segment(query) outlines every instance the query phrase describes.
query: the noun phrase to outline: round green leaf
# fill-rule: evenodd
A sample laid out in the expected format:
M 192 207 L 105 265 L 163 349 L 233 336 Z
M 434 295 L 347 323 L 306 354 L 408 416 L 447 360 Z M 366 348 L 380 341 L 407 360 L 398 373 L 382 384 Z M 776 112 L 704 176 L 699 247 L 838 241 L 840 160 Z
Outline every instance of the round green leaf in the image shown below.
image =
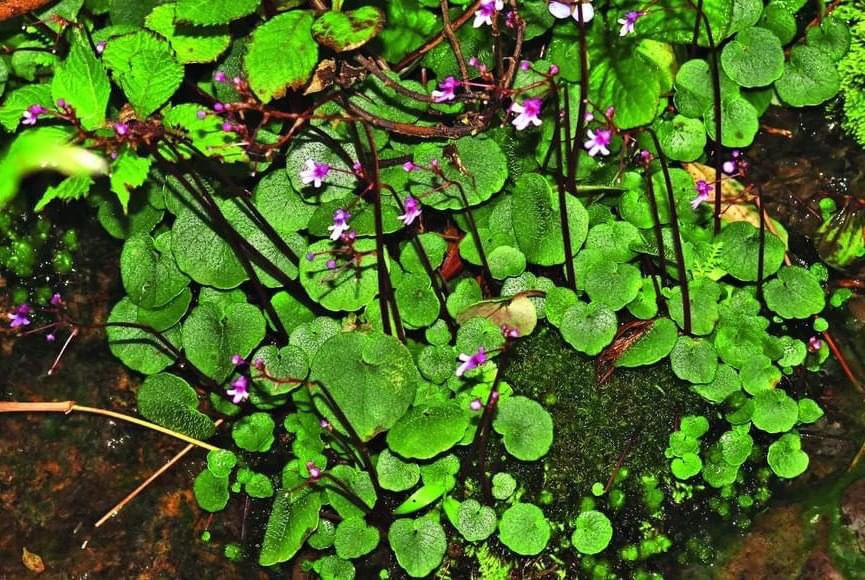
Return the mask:
M 784 74 L 775 82 L 775 88 L 781 100 L 795 107 L 811 106 L 820 104 L 836 95 L 840 87 L 840 76 L 830 54 L 820 49 L 809 46 L 798 45 L 793 47 L 789 60 L 784 67 Z
M 719 441 L 719 445 L 724 461 L 733 466 L 738 466 L 742 464 L 747 460 L 751 453 L 753 448 L 753 439 L 745 429 L 738 428 L 727 432 L 722 435 Z
M 203 303 L 196 307 L 183 323 L 183 345 L 187 358 L 203 373 L 217 381 L 225 380 L 235 368 L 230 359 L 235 353 L 245 358 L 263 340 L 265 332 L 265 320 L 261 312 L 254 306 L 244 303 L 232 304 L 226 307 L 222 313 L 213 304 Z
M 380 541 L 379 533 L 376 528 L 367 524 L 362 517 L 355 516 L 343 520 L 337 525 L 334 546 L 338 557 L 346 559 L 352 559 L 361 557 L 373 551 Z
M 689 282 L 689 298 L 691 318 L 691 331 L 693 335 L 703 336 L 711 333 L 719 317 L 718 301 L 721 295 L 721 286 L 708 278 L 700 278 Z M 677 286 L 669 292 L 668 305 L 670 316 L 680 328 L 684 328 L 684 303 L 681 286 Z
M 759 87 L 769 85 L 781 76 L 784 70 L 784 54 L 780 39 L 771 31 L 757 26 L 740 31 L 734 39 L 724 46 L 721 55 L 721 63 L 726 74 L 734 81 L 744 87 Z
M 520 275 L 525 270 L 526 264 L 526 257 L 521 251 L 513 247 L 507 246 L 499 246 L 489 253 L 488 260 L 491 275 L 495 279 L 499 280 Z
M 140 307 L 150 309 L 161 307 L 177 296 L 188 284 L 189 280 L 178 268 L 171 254 L 159 251 L 155 248 L 153 239 L 148 234 L 139 234 L 131 237 L 125 242 L 120 260 L 122 281 L 130 299 Z
M 136 393 L 138 410 L 143 417 L 157 424 L 201 440 L 209 439 L 215 432 L 215 426 L 212 420 L 198 410 L 199 401 L 197 393 L 184 379 L 168 373 L 159 373 L 146 378 Z
M 720 364 L 717 369 L 714 380 L 707 384 L 692 385 L 692 389 L 706 400 L 715 403 L 722 403 L 731 395 L 741 389 L 741 382 L 738 374 L 734 368 L 726 364 Z
M 551 265 L 563 263 L 565 259 L 559 207 L 548 181 L 542 175 L 534 173 L 523 174 L 517 181 L 510 197 L 512 227 L 520 248 L 530 263 L 541 265 Z M 581 202 L 569 195 L 566 202 L 567 207 L 572 249 L 575 253 L 585 240 L 588 230 L 588 214 Z
M 494 498 L 501 501 L 506 500 L 511 497 L 516 490 L 517 484 L 516 480 L 511 474 L 504 472 L 499 472 L 494 475 L 492 479 L 492 493 Z
M 787 433 L 782 436 L 776 441 L 769 446 L 767 457 L 768 463 L 773 472 L 780 477 L 789 479 L 794 478 L 803 473 L 807 468 L 809 464 L 809 458 L 807 454 L 801 450 L 801 440 L 799 434 L 795 433 Z
M 508 175 L 507 159 L 499 146 L 494 140 L 477 137 L 464 137 L 443 148 L 433 143 L 422 143 L 414 148 L 414 163 L 428 168 L 434 160 L 439 163 L 444 177 L 455 184 L 441 190 L 442 180 L 429 171 L 417 171 L 410 174 L 409 186 L 413 195 L 419 196 L 423 203 L 437 209 L 463 209 L 459 186 L 464 192 L 470 207 L 487 200 L 495 193 L 500 191 Z
M 799 410 L 799 422 L 808 424 L 813 423 L 820 419 L 824 414 L 823 409 L 813 400 L 809 398 L 804 398 L 799 400 L 798 404 Z
M 376 465 L 376 469 L 380 486 L 384 489 L 391 491 L 401 492 L 410 489 L 416 485 L 420 477 L 420 470 L 418 464 L 404 462 L 392 453 L 388 449 L 384 449 L 378 457 Z
M 751 420 L 755 427 L 770 433 L 780 433 L 788 431 L 793 428 L 798 419 L 799 411 L 797 403 L 782 390 L 777 388 L 759 393 L 754 397 L 754 412 Z
M 677 479 L 686 480 L 700 473 L 703 466 L 701 459 L 696 453 L 686 453 L 681 456 L 673 459 L 670 466 L 673 474 Z
M 795 16 L 788 7 L 786 2 L 779 0 L 772 0 L 763 8 L 763 12 L 759 21 L 759 25 L 764 28 L 770 30 L 779 38 L 783 45 L 790 43 L 796 36 L 798 29 Z
M 313 565 L 313 570 L 320 576 L 322 580 L 354 580 L 356 573 L 355 565 L 348 561 L 340 558 L 334 555 L 330 555 L 317 559 Z
M 264 103 L 285 95 L 288 90 L 296 90 L 306 84 L 318 61 L 318 46 L 312 36 L 313 17 L 311 11 L 293 10 L 281 14 L 269 20 L 255 29 L 248 44 L 243 63 L 250 87 Z M 291 55 L 291 58 L 277 58 L 278 54 Z
M 337 52 L 354 50 L 364 45 L 379 33 L 384 23 L 384 17 L 377 7 L 369 6 L 364 6 L 356 10 L 351 10 L 343 12 L 331 11 L 326 12 L 319 17 L 312 26 L 312 32 L 318 42 Z
M 717 355 L 711 343 L 705 339 L 696 339 L 682 335 L 678 340 L 670 354 L 672 369 L 676 376 L 692 383 L 702 384 L 712 382 L 715 376 L 718 365 Z
M 510 454 L 522 461 L 534 461 L 544 456 L 549 450 L 553 440 L 553 424 L 551 416 L 537 401 L 521 396 L 512 396 L 500 403 L 493 425 L 494 430 L 502 435 L 505 448 Z
M 483 506 L 477 501 L 472 498 L 461 503 L 458 510 L 455 525 L 457 529 L 466 540 L 472 542 L 476 542 L 485 540 L 495 532 L 497 524 L 497 517 L 495 512 L 491 507 Z
M 232 426 L 232 438 L 237 446 L 247 451 L 263 453 L 269 451 L 274 441 L 274 435 L 275 423 L 268 413 L 257 412 L 247 416 L 243 417 Z
M 395 293 L 399 310 L 403 323 L 412 328 L 420 328 L 428 326 L 435 322 L 440 313 L 441 307 L 439 300 L 426 273 L 408 274 L 401 279 Z
M 825 306 L 825 295 L 819 281 L 809 270 L 796 266 L 782 268 L 777 277 L 771 280 L 765 285 L 764 292 L 766 304 L 770 309 L 782 317 L 789 319 L 803 319 L 821 312 Z
M 582 512 L 575 520 L 575 529 L 570 540 L 578 552 L 589 555 L 600 553 L 609 545 L 613 535 L 612 524 L 606 515 L 598 511 L 592 510 Z
M 721 115 L 722 145 L 731 148 L 750 146 L 759 128 L 759 116 L 754 106 L 746 99 L 737 94 L 733 94 L 722 98 L 721 107 Z M 704 111 L 704 124 L 710 139 L 716 139 L 715 132 L 715 111 L 713 106 L 709 106 Z
M 617 330 L 617 320 L 615 312 L 602 304 L 578 302 L 566 310 L 562 316 L 560 328 L 563 338 L 577 350 L 589 355 L 596 355 L 613 340 Z
M 669 318 L 661 318 L 654 321 L 649 329 L 636 341 L 627 348 L 615 362 L 616 366 L 626 368 L 653 364 L 670 354 L 678 338 L 678 332 L 674 323 Z
M 711 486 L 715 488 L 721 488 L 731 484 L 736 481 L 738 470 L 738 466 L 731 465 L 724 460 L 719 451 L 711 454 L 710 458 L 704 465 L 702 473 L 703 479 Z
M 268 223 L 281 235 L 285 236 L 306 228 L 316 208 L 311 204 L 305 202 L 294 187 L 288 173 L 284 171 L 273 171 L 263 177 L 256 186 L 253 197 L 254 204 Z
M 747 222 L 739 221 L 726 225 L 717 239 L 721 247 L 719 261 L 722 268 L 736 279 L 744 281 L 756 281 L 758 276 L 758 264 L 760 248 L 759 237 L 759 228 Z M 776 272 L 783 262 L 785 247 L 783 242 L 775 235 L 765 231 L 764 260 L 764 269 L 763 274 L 766 278 Z
M 153 334 L 141 329 L 121 326 L 112 326 L 112 323 L 126 323 L 143 324 L 142 311 L 130 299 L 125 297 L 113 307 L 107 321 L 109 325 L 106 331 L 110 351 L 128 367 L 144 374 L 154 374 L 164 369 L 174 362 L 175 358 Z M 164 337 L 173 345 L 178 347 L 181 339 L 179 326 L 174 326 L 162 332 Z
M 461 441 L 469 423 L 469 416 L 463 408 L 454 402 L 442 405 L 414 407 L 399 420 L 387 434 L 387 443 L 391 450 L 406 458 L 430 459 L 449 449 Z
M 310 245 L 307 251 L 316 255 L 311 262 L 305 258 L 300 261 L 300 281 L 310 298 L 332 311 L 354 311 L 359 310 L 374 298 L 378 290 L 377 258 L 374 252 L 376 241 L 369 239 L 357 239 L 354 244 L 355 251 L 365 253 L 355 262 L 346 265 L 343 260 L 330 253 L 336 245 L 329 240 L 323 240 Z M 337 268 L 329 269 L 326 264 L 332 259 L 338 259 Z
M 215 61 L 221 54 L 227 50 L 231 42 L 231 37 L 227 26 L 216 26 L 208 28 L 201 28 L 175 22 L 175 4 L 164 4 L 155 7 L 145 19 L 145 26 L 165 37 L 171 45 L 181 63 L 205 63 Z M 180 4 L 189 4 L 189 0 L 185 0 Z M 208 1 L 209 10 L 216 10 L 210 6 Z
M 354 332 L 338 334 L 323 344 L 314 357 L 312 364 L 311 380 L 323 382 L 330 396 L 343 412 L 361 439 L 367 442 L 379 433 L 389 430 L 408 409 L 414 398 L 417 384 L 420 379 L 410 352 L 398 339 L 375 332 L 368 334 Z M 340 423 L 327 408 L 320 395 L 316 395 L 316 403 L 334 424 Z
M 768 357 L 762 356 L 755 356 L 746 361 L 741 367 L 740 376 L 745 391 L 752 395 L 756 395 L 761 392 L 772 389 L 776 386 L 781 379 L 781 372 L 771 361 Z
M 228 477 L 217 477 L 207 469 L 203 469 L 198 475 L 194 481 L 193 490 L 198 505 L 204 510 L 210 512 L 218 512 L 223 510 L 227 504 L 229 498 Z
M 268 396 L 278 396 L 286 394 L 302 386 L 300 382 L 289 382 L 293 381 L 303 381 L 308 373 L 308 359 L 306 354 L 300 347 L 290 345 L 280 348 L 273 345 L 264 345 L 251 356 L 251 361 L 256 362 L 261 361 L 264 365 L 267 375 L 256 379 L 257 373 L 253 374 L 253 384 Z
M 823 17 L 819 25 L 807 28 L 807 45 L 824 51 L 835 61 L 842 59 L 850 48 L 851 37 L 850 30 L 845 22 L 841 19 L 837 18 L 830 14 Z
M 199 210 L 188 208 L 181 211 L 173 225 L 171 239 L 171 248 L 178 267 L 191 278 L 200 284 L 223 289 L 234 288 L 248 278 L 231 246 L 213 229 L 199 217 Z
M 398 519 L 391 527 L 388 533 L 389 543 L 401 567 L 412 577 L 418 578 L 425 577 L 438 567 L 442 561 L 447 547 L 447 540 L 443 527 L 438 523 L 429 517 L 414 519 Z
M 551 528 L 541 509 L 533 504 L 525 503 L 515 503 L 503 513 L 499 525 L 499 538 L 504 545 L 517 554 L 525 556 L 530 556 L 538 554 L 547 546 L 551 533 Z
M 706 132 L 703 124 L 700 120 L 686 117 L 682 115 L 676 115 L 670 120 L 660 121 L 657 128 L 657 135 L 664 153 L 671 159 L 679 161 L 694 161 L 702 154 L 706 144 Z

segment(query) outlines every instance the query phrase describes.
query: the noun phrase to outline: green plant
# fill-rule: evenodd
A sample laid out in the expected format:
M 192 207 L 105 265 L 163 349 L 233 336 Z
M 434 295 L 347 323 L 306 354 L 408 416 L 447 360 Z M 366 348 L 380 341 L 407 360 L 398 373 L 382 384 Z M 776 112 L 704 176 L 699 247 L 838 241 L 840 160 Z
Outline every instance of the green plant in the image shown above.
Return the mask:
M 308 547 L 318 554 L 310 568 L 323 577 L 352 577 L 370 554 L 386 548 L 409 576 L 423 577 L 443 566 L 449 540 L 483 544 L 494 536 L 517 558 L 554 551 L 553 534 L 569 533 L 576 552 L 590 556 L 604 551 L 616 535 L 609 515 L 588 506 L 572 521 L 551 521 L 542 507 L 552 501 L 549 490 L 532 491 L 492 462 L 515 472 L 549 455 L 557 432 L 546 401 L 531 399 L 503 379 L 519 342 L 538 330 L 557 329 L 575 356 L 595 357 L 601 384 L 619 368 L 670 367 L 680 383 L 725 413 L 683 417 L 666 450 L 672 474 L 641 473 L 644 502 L 656 513 L 665 499 L 660 477 L 673 502 L 694 495 L 697 474 L 712 488 L 731 489 L 746 462 L 764 463 L 786 479 L 802 473 L 808 462 L 794 429 L 822 413 L 811 398 L 793 399 L 784 389 L 795 368 L 822 364 L 827 348 L 799 323 L 824 311 L 826 268 L 784 265 L 788 237 L 751 192 L 740 149 L 751 144 L 772 98 L 793 107 L 821 104 L 836 94 L 840 83 L 835 63 L 846 52 L 844 23 L 830 17 L 790 35 L 785 27 L 803 5 L 720 0 L 601 5 L 589 23 L 588 6 L 545 1 L 417 2 L 307 4 L 176 0 L 129 18 L 118 6 L 64 1 L 54 58 L 41 24 L 3 32 L 13 57 L 3 58 L 1 122 L 10 135 L 0 166 L 0 204 L 51 154 L 61 174 L 37 201 L 37 208 L 90 196 L 108 232 L 124 239 L 119 268 L 125 292 L 105 323 L 110 349 L 125 365 L 147 376 L 138 392 L 139 412 L 151 421 L 195 437 L 212 437 L 217 414 L 231 423 L 231 451 L 214 452 L 192 486 L 202 510 L 219 513 L 239 493 L 271 504 L 257 562 L 278 567 Z M 639 546 L 621 547 L 624 562 L 668 551 L 670 539 L 647 528 Z M 625 505 L 624 470 L 596 489 L 614 513 Z M 59 302 L 47 327 L 74 333 L 83 325 Z M 15 329 L 31 324 L 31 307 L 20 303 L 10 317 Z M 732 188 L 748 210 L 722 221 L 722 205 L 733 203 Z M 583 565 L 602 577 L 616 566 L 586 558 Z M 241 559 L 245 551 L 232 544 L 225 555 Z

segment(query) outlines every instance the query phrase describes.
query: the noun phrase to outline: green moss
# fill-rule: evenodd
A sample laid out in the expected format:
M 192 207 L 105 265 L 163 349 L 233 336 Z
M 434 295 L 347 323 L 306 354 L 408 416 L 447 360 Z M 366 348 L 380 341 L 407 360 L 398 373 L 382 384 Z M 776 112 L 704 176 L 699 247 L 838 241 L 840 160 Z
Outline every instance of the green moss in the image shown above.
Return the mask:
M 625 466 L 633 473 L 662 475 L 669 469 L 663 452 L 680 416 L 707 414 L 709 410 L 706 403 L 673 375 L 667 362 L 637 371 L 618 369 L 606 384 L 598 385 L 594 361 L 574 353 L 555 331 L 543 328 L 533 336 L 519 343 L 504 378 L 517 392 L 542 401 L 554 394 L 557 403 L 548 410 L 553 415 L 556 432 L 553 446 L 546 460 L 548 469 L 543 475 L 543 489 L 553 494 L 552 516 L 565 522 L 575 516 L 581 497 L 591 495 L 592 483 L 607 481 L 618 466 Z M 542 469 L 524 465 L 523 470 Z
M 861 3 L 854 0 L 846 0 L 835 10 L 834 15 L 849 22 L 851 35 L 851 43 L 849 51 L 838 63 L 838 69 L 841 79 L 841 93 L 843 97 L 844 120 L 842 124 L 846 131 L 865 148 L 865 14 L 862 10 Z

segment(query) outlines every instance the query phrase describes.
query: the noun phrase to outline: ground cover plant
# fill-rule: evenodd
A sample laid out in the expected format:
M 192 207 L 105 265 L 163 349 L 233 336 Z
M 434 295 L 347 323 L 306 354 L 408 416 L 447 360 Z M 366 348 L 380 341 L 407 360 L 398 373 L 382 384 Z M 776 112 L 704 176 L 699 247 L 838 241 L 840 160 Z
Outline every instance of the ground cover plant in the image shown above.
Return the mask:
M 203 511 L 221 513 L 231 501 L 253 502 L 268 514 L 256 542 L 220 537 L 227 556 L 280 567 L 302 554 L 308 568 L 324 578 L 349 578 L 388 568 L 419 578 L 463 564 L 448 546 L 460 545 L 485 575 L 506 574 L 511 564 L 539 556 L 602 577 L 627 572 L 650 578 L 653 557 L 672 548 L 662 515 L 703 497 L 718 515 L 745 514 L 769 498 L 769 480 L 797 478 L 809 467 L 798 430 L 824 414 L 801 383 L 804 372 L 818 370 L 834 348 L 823 311 L 841 304 L 850 291 L 826 293 L 827 266 L 802 261 L 788 251 L 788 233 L 763 207 L 759 188 L 748 181 L 748 150 L 768 106 L 802 107 L 823 104 L 840 90 L 837 65 L 850 45 L 848 25 L 829 10 L 797 1 L 721 0 L 634 2 L 461 1 L 311 2 L 196 0 L 127 2 L 64 0 L 2 29 L 0 122 L 6 132 L 0 167 L 0 204 L 21 203 L 20 190 L 38 188 L 33 213 L 86 197 L 110 234 L 124 240 L 119 268 L 125 292 L 104 323 L 77 320 L 60 293 L 16 294 L 8 325 L 20 335 L 43 333 L 66 349 L 82 326 L 104 326 L 111 352 L 144 378 L 137 392 L 138 411 L 150 423 L 210 451 L 192 487 Z M 633 391 L 640 423 L 662 458 L 654 465 L 628 461 L 634 443 L 602 449 L 621 458 L 610 475 L 583 480 L 569 509 L 555 503 L 541 472 L 565 468 L 549 459 L 560 430 L 587 439 L 597 406 L 578 421 L 550 413 L 569 376 L 546 375 L 544 358 L 557 351 L 591 366 L 577 386 L 600 405 L 604 389 L 635 368 L 649 367 L 658 384 Z M 527 375 L 517 373 L 533 343 L 537 363 Z M 617 516 L 626 503 L 639 513 L 637 526 Z M 542 393 L 526 384 L 559 381 Z M 705 557 L 705 546 L 678 546 Z

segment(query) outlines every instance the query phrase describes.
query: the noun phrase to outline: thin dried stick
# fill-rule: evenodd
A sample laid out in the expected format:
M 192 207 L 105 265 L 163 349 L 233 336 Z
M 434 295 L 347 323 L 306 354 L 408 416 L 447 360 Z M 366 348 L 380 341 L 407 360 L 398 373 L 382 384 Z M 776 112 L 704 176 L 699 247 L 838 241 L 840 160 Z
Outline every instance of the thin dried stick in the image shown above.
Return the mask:
M 122 509 L 149 486 L 154 481 L 176 464 L 196 446 L 192 444 L 189 444 L 132 491 L 106 513 L 94 524 L 94 528 L 98 528 L 111 518 L 117 516 Z M 214 422 L 217 427 L 225 421 L 222 418 Z

